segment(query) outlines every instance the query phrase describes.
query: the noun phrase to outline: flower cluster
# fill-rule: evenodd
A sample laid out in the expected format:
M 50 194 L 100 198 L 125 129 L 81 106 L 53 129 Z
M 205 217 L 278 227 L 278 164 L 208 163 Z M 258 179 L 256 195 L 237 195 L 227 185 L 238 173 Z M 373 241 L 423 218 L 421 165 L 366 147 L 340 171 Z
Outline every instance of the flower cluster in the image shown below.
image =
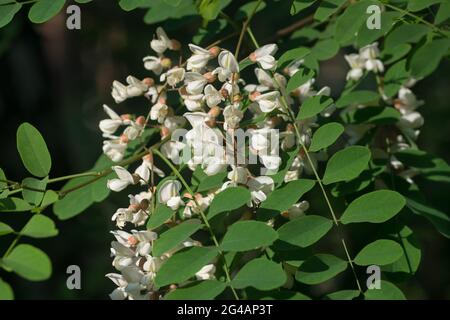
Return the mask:
M 156 38 L 149 44 L 156 54 L 143 59 L 144 67 L 158 77 L 158 82 L 150 77 L 140 81 L 130 75 L 126 86 L 114 81 L 112 96 L 118 104 L 129 97 L 144 96 L 150 103 L 148 116 L 123 115 L 119 116 L 106 106 L 104 107 L 111 119 L 101 120 L 100 127 L 109 145 L 118 144 L 123 149 L 104 148 L 104 152 L 114 161 L 119 163 L 113 168 L 118 177 L 108 181 L 108 188 L 119 192 L 132 185 L 139 186 L 146 189 L 129 197 L 129 207 L 117 209 L 112 219 L 120 230 L 112 232 L 117 240 L 112 243 L 113 266 L 121 273 L 107 275 L 118 287 L 110 297 L 124 299 L 158 299 L 175 287 L 158 288 L 153 281 L 161 265 L 175 252 L 189 246 L 203 246 L 200 241 L 188 239 L 175 249 L 156 256 L 152 250 L 154 241 L 158 239 L 158 228 L 127 232 L 121 230 L 130 224 L 135 228 L 144 226 L 157 207 L 163 205 L 174 213 L 165 222 L 165 228 L 172 228 L 187 219 L 204 219 L 204 214 L 217 194 L 230 187 L 240 186 L 249 189 L 251 199 L 247 204 L 249 209 L 256 208 L 266 200 L 277 184 L 272 175 L 284 165 L 280 152 L 296 151 L 282 178 L 286 182 L 299 179 L 302 175 L 313 175 L 319 161 L 327 161 L 328 155 L 324 150 L 310 154 L 306 153 L 311 143 L 312 133 L 319 119 L 332 116 L 336 108 L 333 103 L 317 115 L 304 119 L 298 119 L 291 113 L 308 98 L 319 96 L 330 96 L 330 87 L 314 90 L 314 77 L 288 92 L 286 88 L 290 78 L 304 68 L 302 59 L 294 59 L 278 73 L 276 57 L 277 44 L 269 44 L 258 48 L 245 59 L 253 68 L 255 82 L 243 80 L 240 64 L 234 54 L 227 50 L 216 46 L 205 48 L 189 43 L 190 57 L 183 62 L 181 57 L 171 58 L 181 47 L 178 41 L 169 38 L 162 28 L 158 28 Z M 184 181 L 170 177 L 156 182 L 154 174 L 164 178 L 164 172 L 155 166 L 153 157 L 155 153 L 167 163 L 179 164 L 209 177 L 226 172 L 226 180 L 205 191 L 193 193 Z M 159 129 L 161 138 L 157 153 L 149 150 L 133 173 L 120 164 L 128 141 L 135 139 L 150 127 Z M 424 122 L 415 109 L 421 104 L 406 85 L 398 91 L 398 99 L 388 100 L 401 114 L 397 127 L 417 137 L 417 130 Z M 356 81 L 367 71 L 379 74 L 385 69 L 379 58 L 377 42 L 361 49 L 359 53 L 345 56 L 351 67 L 347 78 Z M 286 219 L 295 219 L 305 214 L 309 207 L 308 201 L 301 201 L 280 214 Z M 215 261 L 211 261 L 195 274 L 198 281 L 215 278 Z M 367 128 L 354 125 L 347 128 L 348 142 L 357 141 Z M 236 133 L 244 129 L 249 143 L 237 141 Z M 120 136 L 114 135 L 121 125 L 128 126 Z M 258 162 L 253 162 L 240 154 L 247 154 Z M 189 128 L 181 135 L 177 133 L 185 126 Z M 347 108 L 366 108 L 366 104 Z M 399 162 L 392 155 L 391 164 Z M 181 102 L 181 107 L 175 108 L 176 101 Z M 396 147 L 405 142 L 399 140 Z M 289 270 L 285 270 L 291 280 Z

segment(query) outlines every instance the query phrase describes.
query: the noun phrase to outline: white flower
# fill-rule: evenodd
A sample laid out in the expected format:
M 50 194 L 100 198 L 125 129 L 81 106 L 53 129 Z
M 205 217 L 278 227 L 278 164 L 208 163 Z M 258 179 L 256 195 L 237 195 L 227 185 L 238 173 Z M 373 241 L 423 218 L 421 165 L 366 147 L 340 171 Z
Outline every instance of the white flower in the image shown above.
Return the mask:
M 195 275 L 198 281 L 199 280 L 210 280 L 215 279 L 215 276 L 216 268 L 214 264 L 208 264 L 201 268 Z
M 180 157 L 181 151 L 185 148 L 185 144 L 179 141 L 170 140 L 162 145 L 161 147 L 161 151 L 165 157 L 166 157 L 171 160 L 175 163 L 179 163 L 181 162 Z
M 160 27 L 158 27 L 156 31 L 156 38 L 151 41 L 150 45 L 153 50 L 159 54 L 165 53 L 166 49 L 173 49 L 172 42 L 167 35 L 164 30 Z
M 307 201 L 302 201 L 300 202 L 295 204 L 290 208 L 288 210 L 287 214 L 289 219 L 293 220 L 304 215 L 306 210 L 308 210 L 309 206 L 309 202 Z
M 100 121 L 99 126 L 100 129 L 103 133 L 108 134 L 114 134 L 117 130 L 123 123 L 123 121 L 119 115 L 106 105 L 104 103 L 103 108 L 104 110 L 110 118 L 111 119 L 105 119 Z
M 239 127 L 239 124 L 242 119 L 244 115 L 242 111 L 238 109 L 238 107 L 234 105 L 229 105 L 224 109 L 223 114 L 225 122 L 224 127 L 226 130 L 229 129 L 235 129 Z
M 164 82 L 167 78 L 167 84 L 171 86 L 172 87 L 176 86 L 179 82 L 183 81 L 185 77 L 185 68 L 175 67 L 166 72 L 165 74 L 161 75 L 160 80 Z
M 267 176 L 261 176 L 254 178 L 250 178 L 247 184 L 251 193 L 252 200 L 256 203 L 260 203 L 266 200 L 268 194 L 270 194 L 274 189 L 274 183 L 273 179 Z
M 379 55 L 378 43 L 376 42 L 374 43 L 366 46 L 360 49 L 360 57 L 365 60 L 365 68 L 370 71 L 372 71 L 376 73 L 383 72 L 384 70 L 384 66 L 382 62 L 378 59 Z
M 144 68 L 150 71 L 152 71 L 157 75 L 161 74 L 163 67 L 161 63 L 161 58 L 159 57 L 151 56 L 147 56 L 143 58 L 144 66 Z
M 232 166 L 232 170 L 227 174 L 227 178 L 236 185 L 237 184 L 246 184 L 249 174 L 247 169 L 243 167 L 238 167 Z
M 183 95 L 181 96 L 185 105 L 188 110 L 192 112 L 196 111 L 200 111 L 202 108 L 204 96 L 203 94 L 197 94 L 195 95 Z
M 168 132 L 172 132 L 175 130 L 184 126 L 186 122 L 186 120 L 184 117 L 180 116 L 169 116 L 171 117 L 166 117 L 166 119 L 164 121 L 164 126 L 170 131 Z
M 238 63 L 236 59 L 232 53 L 226 50 L 224 50 L 219 53 L 218 59 L 219 67 L 214 70 L 212 74 L 217 74 L 218 76 L 219 81 L 223 82 L 227 80 L 233 73 L 238 73 L 239 71 L 239 67 Z
M 425 103 L 421 100 L 417 100 L 417 99 L 415 95 L 410 89 L 405 87 L 401 87 L 398 93 L 398 99 L 395 100 L 395 106 L 401 113 L 405 114 L 416 109 L 420 106 L 424 104 Z
M 189 48 L 193 54 L 189 59 L 188 57 L 186 69 L 189 70 L 198 70 L 204 68 L 212 57 L 211 53 L 207 50 L 198 46 L 193 44 L 189 44 Z
M 224 98 L 221 94 L 213 85 L 209 84 L 204 88 L 204 97 L 206 101 L 206 103 L 210 108 L 217 105 L 222 101 L 224 100 Z
M 115 80 L 112 85 L 112 90 L 111 94 L 116 103 L 120 103 L 124 101 L 128 98 L 127 89 L 125 85 L 120 82 Z
M 364 59 L 358 54 L 351 54 L 349 55 L 345 55 L 345 59 L 346 59 L 351 69 L 348 72 L 346 78 L 347 80 L 351 80 L 356 81 L 358 80 L 362 77 L 365 64 Z
M 277 50 L 278 48 L 276 44 L 268 44 L 259 48 L 252 53 L 249 57 L 251 61 L 256 62 L 264 69 L 271 70 L 275 69 L 276 67 L 277 62 L 273 56 Z
M 279 101 L 280 93 L 277 91 L 273 91 L 257 96 L 255 100 L 258 104 L 261 111 L 264 112 L 270 112 L 280 107 L 280 103 Z
M 181 199 L 179 193 L 181 189 L 181 183 L 176 180 L 166 180 L 160 188 L 158 196 L 159 202 L 164 204 L 173 210 L 177 210 L 181 206 L 185 204 Z
M 147 155 L 143 157 L 141 165 L 133 172 L 141 178 L 141 184 L 144 184 L 149 181 L 150 177 L 150 172 L 152 171 L 156 173 L 159 177 L 164 177 L 165 175 L 163 171 L 156 167 L 153 163 L 153 162 L 152 158 Z
M 207 81 L 200 73 L 194 72 L 188 72 L 185 74 L 185 78 L 186 90 L 189 94 L 194 95 L 202 94 L 204 86 L 206 85 Z
M 169 110 L 168 106 L 164 103 L 162 103 L 158 102 L 157 104 L 153 105 L 150 111 L 150 119 L 155 120 L 157 120 L 158 123 L 163 123 L 167 115 Z
M 126 88 L 127 97 L 134 97 L 143 95 L 148 89 L 148 85 L 147 85 L 133 76 L 128 76 L 126 79 L 128 85 Z
M 113 166 L 112 168 L 117 175 L 119 179 L 111 179 L 107 181 L 107 187 L 111 190 L 117 192 L 124 190 L 127 186 L 135 184 L 138 182 L 133 175 L 124 168 L 120 166 Z
M 124 156 L 127 146 L 127 144 L 120 141 L 120 139 L 116 139 L 112 140 L 108 140 L 103 142 L 103 153 L 114 162 L 118 162 L 122 160 Z
M 407 128 L 414 129 L 420 128 L 424 123 L 424 119 L 420 113 L 418 112 L 413 111 L 406 114 L 403 114 L 399 120 L 398 125 L 401 127 Z
M 225 154 L 221 153 L 223 154 L 214 154 L 211 156 L 204 158 L 202 164 L 202 168 L 207 175 L 210 176 L 214 175 L 225 170 L 227 166 L 227 164 L 223 156 Z

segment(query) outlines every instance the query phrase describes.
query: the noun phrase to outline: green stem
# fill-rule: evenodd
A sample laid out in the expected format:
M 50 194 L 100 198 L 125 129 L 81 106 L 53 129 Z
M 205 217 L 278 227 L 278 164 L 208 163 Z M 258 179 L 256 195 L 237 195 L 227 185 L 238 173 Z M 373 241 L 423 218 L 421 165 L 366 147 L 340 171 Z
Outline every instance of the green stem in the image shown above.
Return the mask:
M 250 22 L 257 10 L 262 1 L 263 0 L 258 0 L 258 1 L 253 9 L 253 10 L 248 18 L 243 24 L 243 25 L 239 38 L 237 46 L 235 52 L 234 56 L 235 54 L 236 59 L 238 59 L 238 55 L 241 47 L 244 35 L 246 32 L 248 28 Z
M 164 156 L 160 151 L 156 149 L 152 152 L 155 154 L 163 161 L 167 164 L 172 171 L 178 178 L 186 189 L 188 193 L 192 196 L 196 205 L 199 210 L 200 215 L 202 219 L 210 234 L 214 244 L 218 250 L 219 254 L 223 260 L 224 269 L 226 277 L 227 282 L 230 288 L 231 289 L 236 300 L 239 300 L 239 296 L 234 288 L 231 283 L 231 278 L 224 254 L 220 247 L 219 243 L 205 214 L 195 199 L 195 194 L 183 177 L 177 168 L 173 165 L 171 161 Z

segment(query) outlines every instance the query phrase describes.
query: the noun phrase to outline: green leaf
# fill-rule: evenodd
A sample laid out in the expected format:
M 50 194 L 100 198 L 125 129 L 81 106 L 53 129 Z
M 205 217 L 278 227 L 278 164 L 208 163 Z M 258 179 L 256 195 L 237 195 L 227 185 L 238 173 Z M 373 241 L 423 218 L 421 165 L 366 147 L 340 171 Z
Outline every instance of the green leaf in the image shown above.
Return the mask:
M 334 185 L 331 191 L 332 195 L 337 198 L 349 195 L 350 194 L 356 193 L 366 188 L 374 181 L 375 177 L 382 173 L 385 169 L 385 166 L 377 166 L 371 165 L 371 168 L 363 171 L 358 177 L 347 182 L 342 182 Z
M 48 279 L 52 272 L 52 266 L 49 257 L 41 250 L 33 246 L 26 244 L 20 244 L 14 248 L 8 256 L 3 259 L 3 263 L 9 268 L 22 277 L 30 281 L 40 281 Z
M 309 149 L 309 152 L 316 152 L 322 149 L 326 148 L 334 143 L 341 135 L 344 131 L 344 127 L 340 124 L 335 122 L 330 122 L 320 127 L 314 132 Z
M 174 212 L 169 208 L 166 206 L 162 204 L 158 204 L 155 210 L 150 216 L 150 217 L 147 222 L 147 229 L 151 230 L 157 228 L 163 224 L 172 216 Z
M 207 21 L 216 19 L 220 11 L 231 3 L 231 0 L 201 0 L 198 10 L 201 16 Z
M 247 299 L 252 300 L 311 300 L 311 298 L 299 292 L 288 290 L 282 289 L 282 288 L 269 291 L 260 291 L 250 287 L 245 290 L 247 294 Z
M 395 64 L 387 70 L 384 79 L 384 89 L 385 93 L 389 98 L 397 94 L 401 86 L 407 81 L 410 76 L 410 74 L 406 67 L 407 60 L 403 59 Z
M 450 2 L 442 2 L 437 12 L 434 22 L 435 24 L 439 24 L 444 22 L 450 18 Z
M 422 202 L 408 197 L 407 200 L 407 205 L 410 210 L 414 213 L 422 216 L 429 220 L 440 234 L 450 239 L 450 218 L 447 214 L 429 206 Z
M 54 221 L 47 217 L 41 214 L 35 214 L 28 222 L 20 233 L 23 235 L 35 238 L 43 238 L 52 237 L 58 235 L 58 231 L 55 226 Z
M 330 300 L 352 300 L 360 295 L 360 292 L 357 290 L 343 290 L 339 291 L 332 293 L 326 295 L 326 298 Z
M 2 222 L 0 222 L 0 236 L 2 236 L 8 234 L 15 232 L 14 231 L 10 226 Z
M 302 85 L 314 77 L 314 71 L 310 69 L 306 68 L 300 68 L 288 81 L 287 85 L 286 90 L 289 93 Z
M 386 48 L 395 48 L 400 45 L 407 43 L 416 43 L 421 40 L 423 36 L 427 35 L 429 28 L 424 25 L 420 24 L 412 24 L 406 23 L 400 25 L 394 29 L 387 35 L 384 46 Z
M 32 174 L 38 177 L 44 177 L 49 174 L 51 166 L 51 158 L 45 142 L 39 131 L 29 123 L 22 123 L 17 130 L 17 148 L 25 168 Z M 35 5 L 40 3 L 44 1 L 36 2 Z
M 292 3 L 290 10 L 290 14 L 293 15 L 294 15 L 311 6 L 317 0 L 294 0 Z
M 207 280 L 193 283 L 170 292 L 164 297 L 164 300 L 211 300 L 213 299 L 224 291 L 226 287 L 225 283 L 215 280 Z
M 305 47 L 301 47 L 293 49 L 287 51 L 282 54 L 278 60 L 278 68 L 282 68 L 288 64 L 289 62 L 299 60 L 305 58 L 309 53 L 310 55 L 310 49 L 309 49 Z
M 367 1 L 363 0 L 355 3 L 346 8 L 346 10 L 337 18 L 335 32 L 335 38 L 341 45 L 347 45 L 351 43 L 355 40 L 357 33 L 361 26 L 366 20 L 369 16 L 367 15 L 366 11 L 369 6 L 373 4 L 378 4 L 374 1 Z
M 312 54 L 318 61 L 327 60 L 333 57 L 338 53 L 339 49 L 339 44 L 333 39 L 326 39 L 320 41 L 316 43 L 312 49 Z
M 287 278 L 285 273 L 280 265 L 267 259 L 267 258 L 262 257 L 260 258 L 254 259 L 247 263 L 237 274 L 232 281 L 232 285 L 237 289 L 240 289 L 248 287 L 253 287 L 259 290 L 266 291 L 280 287 L 286 282 Z
M 349 105 L 364 104 L 368 104 L 373 102 L 377 102 L 379 99 L 379 95 L 377 92 L 365 90 L 356 90 L 345 94 L 340 97 L 336 102 L 336 107 L 340 108 L 345 107 Z
M 201 180 L 200 181 L 197 190 L 197 192 L 203 192 L 207 191 L 221 187 L 222 184 L 227 175 L 227 172 L 221 172 L 217 174 L 210 176 L 206 176 Z
M 326 185 L 341 181 L 348 181 L 355 178 L 361 174 L 361 173 L 367 166 L 371 156 L 370 150 L 368 148 L 360 146 L 351 146 L 335 153 L 330 159 L 327 164 L 323 179 L 323 183 Z
M 5 5 L 1 5 L 0 8 L 0 28 L 1 28 L 10 23 L 14 17 L 17 12 L 21 9 L 22 5 L 19 3 L 10 3 L 12 4 Z
M 315 19 L 320 21 L 324 21 L 339 9 L 346 1 L 347 0 L 322 0 L 324 1 L 320 1 L 320 5 L 318 9 L 316 11 L 314 17 Z
M 449 39 L 439 39 L 425 44 L 416 51 L 411 59 L 410 63 L 411 69 L 411 74 L 416 78 L 420 78 L 425 77 L 431 74 L 438 66 L 442 58 L 446 55 L 450 45 Z
M 393 234 L 392 233 L 392 238 L 398 240 L 401 244 L 403 252 L 403 256 L 398 260 L 391 264 L 383 267 L 383 271 L 396 273 L 400 273 L 415 274 L 420 264 L 421 256 L 421 251 L 420 246 L 418 242 L 411 229 L 407 226 L 403 226 L 400 230 Z
M 406 300 L 406 299 L 402 291 L 397 287 L 393 284 L 387 281 L 381 279 L 380 284 L 380 289 L 368 289 L 364 294 L 366 300 Z
M 179 6 L 175 7 L 166 3 L 165 1 L 161 0 L 153 0 L 149 3 L 150 7 L 149 9 L 144 17 L 144 22 L 148 24 L 152 24 L 156 23 L 170 19 L 177 19 L 189 16 L 199 15 L 197 9 L 193 1 L 187 1 L 185 0 L 181 1 Z
M 109 195 L 110 191 L 106 186 L 107 180 L 109 179 L 116 178 L 115 173 L 111 173 L 101 178 L 89 176 L 72 179 L 67 182 L 62 189 L 63 191 L 83 185 L 90 181 L 94 181 L 85 186 L 67 194 L 60 200 L 54 203 L 53 210 L 55 214 L 60 220 L 65 220 L 75 216 L 81 213 L 94 203 L 103 201 Z M 100 172 L 104 170 L 109 170 L 114 163 L 104 155 L 101 155 L 94 166 L 90 171 L 96 172 Z
M 9 191 L 7 187 L 7 182 L 5 182 L 6 178 L 4 171 L 0 168 L 0 199 L 6 198 L 9 193 Z
M 405 206 L 406 202 L 403 196 L 397 192 L 389 190 L 378 190 L 363 195 L 353 201 L 344 212 L 340 220 L 343 224 L 364 222 L 375 223 L 382 223 L 392 218 Z
M 30 9 L 28 14 L 28 18 L 34 23 L 41 23 L 45 22 L 49 20 L 59 13 L 64 6 L 66 0 L 41 0 L 34 3 Z
M 255 8 L 258 1 L 250 1 L 239 8 L 235 16 L 236 21 L 237 20 L 243 20 L 249 17 Z M 266 2 L 262 1 L 257 8 L 258 9 L 254 12 L 256 13 L 262 10 L 266 7 Z
M 157 257 L 161 256 L 165 253 L 177 247 L 181 243 L 187 239 L 202 227 L 202 225 L 200 221 L 196 219 L 190 219 L 172 228 L 161 234 L 159 238 L 154 241 L 152 254 Z
M 319 95 L 311 97 L 304 101 L 300 108 L 299 112 L 297 116 L 297 120 L 302 120 L 310 118 L 318 114 L 331 105 L 332 105 L 333 101 L 331 98 L 323 95 Z
M 414 12 L 422 10 L 431 6 L 438 3 L 444 2 L 447 0 L 408 0 L 408 4 L 407 9 L 410 11 Z
M 403 253 L 402 247 L 397 242 L 390 240 L 384 239 L 380 239 L 382 240 L 377 240 L 371 243 L 366 246 L 358 253 L 354 259 L 354 263 L 361 266 L 376 265 L 382 266 L 390 264 L 398 260 L 402 257 Z
M 37 206 L 40 204 L 44 196 L 46 187 L 47 185 L 47 181 L 48 179 L 46 178 L 42 180 L 37 180 L 39 179 L 28 177 L 30 178 L 25 178 L 22 182 L 23 189 L 22 191 L 22 195 L 24 199 L 28 202 Z M 29 188 L 35 189 L 34 190 L 28 189 L 27 190 L 27 186 Z M 42 190 L 42 192 L 40 191 L 36 191 L 38 190 Z
M 219 214 L 223 212 L 228 212 L 239 208 L 244 205 L 251 200 L 251 195 L 248 189 L 241 187 L 230 187 L 216 195 L 211 203 L 207 217 L 210 219 Z
M 295 279 L 300 282 L 306 284 L 310 285 L 314 285 L 319 284 L 328 280 L 334 277 L 340 273 L 346 270 L 347 266 L 347 262 L 339 258 L 332 255 L 326 254 L 316 254 L 301 264 L 295 275 Z
M 133 10 L 142 6 L 148 1 L 144 0 L 120 0 L 119 2 L 119 6 L 120 6 L 122 10 L 129 11 Z
M 51 190 L 47 190 L 44 195 L 44 196 L 40 205 L 41 208 L 44 208 L 58 201 L 59 197 L 57 193 L 55 191 Z
M 276 242 L 276 246 L 285 244 L 305 248 L 315 243 L 325 236 L 332 227 L 333 224 L 331 220 L 317 215 L 306 215 L 290 221 L 281 226 L 277 231 L 279 240 Z
M 10 285 L 2 279 L 0 277 L 0 300 L 13 300 L 14 298 L 14 294 L 12 289 Z
M 381 14 L 381 25 L 380 29 L 369 29 L 364 22 L 359 29 L 357 37 L 357 47 L 361 48 L 374 42 L 379 38 L 380 38 L 389 32 L 393 27 L 397 20 L 402 14 L 398 12 L 388 11 L 382 11 Z
M 267 220 L 277 215 L 282 212 L 287 210 L 301 198 L 305 193 L 309 191 L 313 188 L 315 184 L 315 180 L 305 179 L 299 179 L 290 182 L 279 188 L 270 193 L 266 200 L 261 204 L 257 212 L 258 219 L 263 220 Z
M 253 250 L 262 247 L 269 246 L 277 239 L 278 235 L 274 229 L 262 222 L 249 220 L 251 221 L 240 221 L 235 223 L 228 227 L 228 229 L 220 245 L 222 251 L 230 251 L 237 252 Z
M 0 212 L 21 212 L 28 211 L 32 209 L 32 206 L 27 202 L 22 199 L 14 197 L 10 197 L 8 198 L 0 199 Z
M 360 109 L 353 109 L 346 112 L 341 113 L 342 120 L 347 123 L 352 124 L 362 124 L 366 123 L 371 124 L 382 125 L 395 124 L 400 119 L 401 115 L 399 111 L 392 107 L 368 107 Z
M 184 249 L 176 253 L 167 260 L 161 267 L 157 273 L 155 279 L 155 284 L 160 287 L 175 283 L 182 283 L 196 274 L 201 268 L 209 263 L 217 256 L 217 252 L 216 248 L 210 247 L 189 247 L 191 248 Z

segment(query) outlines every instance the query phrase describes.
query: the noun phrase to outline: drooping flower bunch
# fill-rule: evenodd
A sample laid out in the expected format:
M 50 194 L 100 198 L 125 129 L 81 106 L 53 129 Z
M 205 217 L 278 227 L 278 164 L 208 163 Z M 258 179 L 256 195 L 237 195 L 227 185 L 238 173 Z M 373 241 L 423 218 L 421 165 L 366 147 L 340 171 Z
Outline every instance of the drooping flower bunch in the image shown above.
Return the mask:
M 104 138 L 104 153 L 115 162 L 121 162 L 128 143 L 138 138 L 150 127 L 159 129 L 161 140 L 156 149 L 150 149 L 142 158 L 142 163 L 133 171 L 119 165 L 112 167 L 118 177 L 108 181 L 108 188 L 114 191 L 121 191 L 132 185 L 140 186 L 143 190 L 136 194 L 130 194 L 128 207 L 118 209 L 111 217 L 119 229 L 111 232 L 117 240 L 110 245 L 114 268 L 119 272 L 106 275 L 118 286 L 110 296 L 114 299 L 159 299 L 178 286 L 174 284 L 163 289 L 155 284 L 155 278 L 161 266 L 175 253 L 187 247 L 202 246 L 202 242 L 189 237 L 179 245 L 164 253 L 153 254 L 153 244 L 157 239 L 160 226 L 145 229 L 145 225 L 161 204 L 173 212 L 164 222 L 164 228 L 172 228 L 187 220 L 204 220 L 206 211 L 216 196 L 228 188 L 240 186 L 250 191 L 251 199 L 246 203 L 249 210 L 258 208 L 274 190 L 276 183 L 273 178 L 283 164 L 280 152 L 296 151 L 283 172 L 281 182 L 294 181 L 305 175 L 314 175 L 319 161 L 326 161 L 329 157 L 324 150 L 307 154 L 318 118 L 332 117 L 337 107 L 333 103 L 310 117 L 295 117 L 292 112 L 309 99 L 331 96 L 330 87 L 314 90 L 314 77 L 287 91 L 288 82 L 304 67 L 304 59 L 292 59 L 279 72 L 276 58 L 277 44 L 268 44 L 256 49 L 243 61 L 253 67 L 256 82 L 241 78 L 242 65 L 230 50 L 216 46 L 204 48 L 189 43 L 190 57 L 183 62 L 182 58 L 170 58 L 170 53 L 179 52 L 181 47 L 178 41 L 169 38 L 162 28 L 158 28 L 155 39 L 149 44 L 156 55 L 143 58 L 144 68 L 154 74 L 141 80 L 129 75 L 126 85 L 114 81 L 112 95 L 117 104 L 139 95 L 149 102 L 149 115 L 119 115 L 105 105 L 105 110 L 110 118 L 99 122 Z M 416 109 L 421 104 L 408 87 L 413 80 L 399 90 L 397 99 L 382 98 L 400 111 L 401 117 L 397 125 L 400 131 L 392 148 L 409 147 L 403 139 L 402 131 L 414 140 L 423 121 Z M 200 171 L 206 177 L 226 173 L 224 182 L 201 192 L 192 192 L 183 180 L 171 176 L 156 183 L 154 173 L 162 179 L 166 174 L 155 166 L 154 154 L 182 170 L 186 166 L 195 174 Z M 367 72 L 381 74 L 384 70 L 376 43 L 361 49 L 359 53 L 345 56 L 351 68 L 346 80 L 357 81 Z M 280 213 L 282 217 L 293 220 L 303 216 L 309 207 L 308 201 L 302 200 Z M 212 259 L 195 273 L 196 280 L 215 280 L 217 259 Z M 371 125 L 349 125 L 346 129 L 349 145 L 358 141 Z M 356 109 L 370 108 L 369 104 L 356 104 L 343 109 L 343 113 Z M 293 272 L 286 268 L 286 287 L 292 287 Z M 390 154 L 391 165 L 400 171 L 402 163 Z M 239 140 L 237 133 L 240 129 L 248 140 Z M 120 135 L 116 134 L 121 125 L 126 127 Z M 267 224 L 273 227 L 275 219 L 268 219 Z M 127 232 L 122 228 L 138 228 Z

